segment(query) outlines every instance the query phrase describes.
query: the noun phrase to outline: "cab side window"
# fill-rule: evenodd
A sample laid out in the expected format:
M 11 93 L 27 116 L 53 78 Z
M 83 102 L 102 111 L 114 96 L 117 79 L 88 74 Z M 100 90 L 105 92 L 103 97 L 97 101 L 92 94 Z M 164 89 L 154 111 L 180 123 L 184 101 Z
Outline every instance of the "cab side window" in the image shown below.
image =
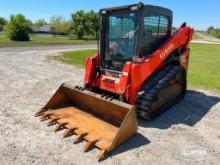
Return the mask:
M 141 52 L 144 56 L 148 56 L 146 55 L 150 54 L 162 44 L 165 40 L 169 33 L 169 18 L 165 16 L 161 15 L 149 14 L 144 17 L 143 41 L 142 45 Z
M 168 18 L 164 16 L 160 16 L 159 27 L 159 31 L 158 35 L 167 35 L 168 31 Z
M 168 31 L 168 18 L 164 16 L 156 15 L 148 15 L 144 17 L 144 29 L 145 37 L 149 38 L 150 37 L 158 37 L 167 35 Z

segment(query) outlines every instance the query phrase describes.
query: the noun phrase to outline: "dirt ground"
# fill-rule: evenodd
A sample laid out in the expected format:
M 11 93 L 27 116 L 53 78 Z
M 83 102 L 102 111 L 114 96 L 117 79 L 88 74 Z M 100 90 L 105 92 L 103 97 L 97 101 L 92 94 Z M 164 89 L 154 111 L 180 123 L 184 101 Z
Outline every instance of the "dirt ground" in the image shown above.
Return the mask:
M 220 96 L 212 93 L 213 92 L 192 89 L 188 91 L 185 99 L 152 122 L 147 122 L 139 121 L 139 128 L 138 133 L 111 153 L 107 158 L 100 162 L 96 162 L 95 155 L 99 150 L 95 149 L 87 153 L 82 153 L 83 142 L 75 145 L 72 142 L 73 137 L 69 137 L 65 139 L 61 138 L 63 131 L 53 133 L 53 127 L 47 127 L 45 122 L 40 122 L 39 119 L 34 117 L 34 113 L 43 106 L 56 90 L 61 83 L 69 81 L 74 84 L 82 84 L 83 70 L 74 67 L 49 61 L 45 58 L 47 54 L 50 54 L 65 50 L 95 47 L 91 45 L 82 47 L 76 46 L 70 47 L 20 48 L 0 49 L 0 94 L 1 98 L 0 103 L 0 164 L 70 164 L 127 164 L 217 164 L 220 160 Z
M 210 35 L 206 35 L 200 32 L 195 32 L 194 34 L 196 37 L 196 39 L 192 40 L 192 43 L 199 43 L 214 44 L 220 44 L 220 39 L 216 37 Z

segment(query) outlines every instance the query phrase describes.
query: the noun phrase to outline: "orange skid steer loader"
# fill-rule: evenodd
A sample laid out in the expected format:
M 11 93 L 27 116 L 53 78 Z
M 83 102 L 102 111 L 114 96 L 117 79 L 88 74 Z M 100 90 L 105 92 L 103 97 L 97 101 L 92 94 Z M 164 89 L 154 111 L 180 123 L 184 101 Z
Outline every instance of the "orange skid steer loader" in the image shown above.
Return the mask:
M 146 120 L 152 119 L 176 103 L 183 98 L 186 92 L 187 82 L 187 71 L 189 55 L 190 51 L 189 46 L 193 33 L 193 29 L 184 23 L 181 26 L 176 32 L 172 33 L 172 11 L 161 7 L 146 5 L 141 3 L 137 4 L 105 9 L 100 10 L 101 19 L 100 38 L 99 50 L 97 55 L 88 58 L 86 61 L 84 81 L 84 87 L 74 86 L 63 84 L 45 106 L 36 113 L 36 116 L 41 116 L 41 120 L 48 120 L 48 126 L 56 124 L 55 131 L 65 128 L 64 137 L 68 136 L 72 134 L 76 134 L 75 143 L 81 140 L 87 141 L 84 147 L 84 152 L 96 146 L 101 150 L 97 156 L 98 160 L 102 158 L 120 144 L 136 133 L 137 129 L 137 120 L 136 115 Z

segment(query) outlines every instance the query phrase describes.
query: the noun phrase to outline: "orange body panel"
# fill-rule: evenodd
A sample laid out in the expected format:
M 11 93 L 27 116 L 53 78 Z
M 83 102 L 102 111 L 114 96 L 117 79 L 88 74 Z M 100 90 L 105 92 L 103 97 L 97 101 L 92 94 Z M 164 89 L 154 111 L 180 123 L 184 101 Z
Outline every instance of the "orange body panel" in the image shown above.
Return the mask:
M 129 61 L 125 63 L 121 76 L 117 78 L 110 75 L 101 75 L 94 71 L 95 67 L 99 65 L 99 55 L 87 59 L 85 77 L 85 84 L 93 87 L 97 87 L 100 89 L 120 95 L 123 95 L 128 103 L 134 105 L 136 100 L 137 93 L 141 87 L 144 81 L 163 65 L 163 63 L 173 52 L 179 48 L 182 48 L 186 51 L 181 55 L 180 60 L 180 65 L 186 69 L 188 65 L 189 48 L 189 42 L 191 41 L 193 33 L 193 29 L 189 27 L 181 27 L 164 43 L 154 52 L 146 58 L 138 62 L 131 62 Z

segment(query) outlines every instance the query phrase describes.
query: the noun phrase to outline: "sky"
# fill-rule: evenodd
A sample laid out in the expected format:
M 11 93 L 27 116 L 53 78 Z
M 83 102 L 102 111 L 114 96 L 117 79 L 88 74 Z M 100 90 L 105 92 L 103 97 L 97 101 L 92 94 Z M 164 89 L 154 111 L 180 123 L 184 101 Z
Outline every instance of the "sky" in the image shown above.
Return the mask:
M 25 0 L 0 0 L 0 16 L 8 19 L 11 14 L 15 14 L 20 13 L 24 14 L 29 20 L 35 21 L 42 18 L 49 21 L 52 16 L 57 15 L 63 15 L 66 19 L 70 19 L 70 14 L 78 10 L 83 10 L 87 11 L 91 10 L 98 11 L 102 8 L 138 3 L 140 0 L 87 0 Z M 217 28 L 220 28 L 220 0 L 159 0 L 141 0 L 146 4 L 156 5 L 168 8 L 172 10 L 174 15 L 174 19 L 173 26 L 178 27 L 184 22 L 198 30 L 204 30 L 211 25 Z

